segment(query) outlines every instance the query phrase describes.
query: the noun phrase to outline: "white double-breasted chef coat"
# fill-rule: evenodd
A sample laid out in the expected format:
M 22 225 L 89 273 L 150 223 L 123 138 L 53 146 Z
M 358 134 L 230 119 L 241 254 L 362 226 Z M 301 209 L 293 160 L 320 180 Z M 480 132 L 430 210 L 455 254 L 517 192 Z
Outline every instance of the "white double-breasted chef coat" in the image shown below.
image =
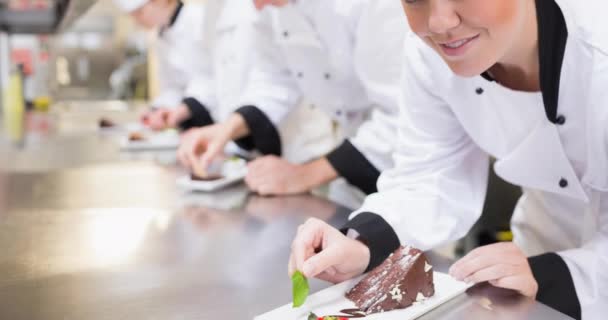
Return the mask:
M 185 3 L 174 24 L 160 35 L 158 45 L 160 94 L 152 104 L 159 107 L 173 107 L 178 105 L 186 98 L 194 98 L 207 109 L 213 120 L 217 122 L 225 120 L 236 108 L 249 104 L 274 106 L 276 104 L 296 107 L 299 103 L 299 97 L 295 95 L 276 95 L 274 87 L 265 85 L 268 81 L 258 78 L 250 79 L 251 67 L 255 60 L 251 58 L 251 47 L 259 48 L 263 43 L 255 42 L 265 37 L 264 33 L 272 34 L 263 24 L 251 1 L 233 0 L 209 0 L 204 3 Z M 286 124 L 290 128 L 278 128 L 285 135 L 285 142 L 289 147 L 284 148 L 286 157 L 291 160 L 300 161 L 317 156 L 326 151 L 335 143 L 329 137 L 332 127 L 331 122 L 317 111 L 301 107 L 287 117 Z M 314 149 L 302 150 L 304 145 L 316 144 Z M 319 124 L 313 129 L 305 125 L 312 122 Z
M 274 102 L 256 105 L 277 125 L 292 109 L 294 105 L 281 102 L 288 97 L 304 97 L 312 104 L 324 111 L 340 125 L 344 133 L 375 167 L 381 170 L 392 166 L 391 154 L 394 146 L 398 108 L 397 102 L 403 41 L 407 26 L 399 1 L 387 0 L 308 0 L 291 2 L 284 7 L 273 7 L 265 9 L 261 17 L 267 21 L 267 28 L 272 34 L 264 32 L 258 37 L 254 67 L 255 71 L 249 88 L 243 98 L 260 90 L 272 93 L 275 98 Z M 263 88 L 258 88 L 257 83 L 266 83 Z
M 153 107 L 173 108 L 181 104 L 182 100 L 197 86 L 198 95 L 206 102 L 210 104 L 215 104 L 214 96 L 207 86 L 201 86 L 197 84 L 210 81 L 212 77 L 212 67 L 210 63 L 210 53 L 206 48 L 205 42 L 206 34 L 206 7 L 201 4 L 194 3 L 192 4 L 184 4 L 172 25 L 160 31 L 155 47 L 158 60 L 157 72 L 159 89 L 159 94 L 151 103 Z
M 523 187 L 524 193 L 518 203 L 512 221 L 515 241 L 529 256 L 554 251 L 565 261 L 571 274 L 581 306 L 583 319 L 604 319 L 608 313 L 608 191 L 608 22 L 597 15 L 608 10 L 608 3 L 602 0 L 556 0 L 564 15 L 569 33 L 561 75 L 558 112 L 563 118 L 560 124 L 551 123 L 545 116 L 542 93 L 516 92 L 481 77 L 465 78 L 454 75 L 441 58 L 413 34 L 408 35 L 401 110 L 399 144 L 395 157 L 397 167 L 384 173 L 379 182 L 379 193 L 368 197 L 362 209 L 354 213 L 371 212 L 381 215 L 394 229 L 400 241 L 426 250 L 463 237 L 480 215 L 487 185 L 489 157 L 496 157 L 495 169 L 498 175 L 510 182 Z

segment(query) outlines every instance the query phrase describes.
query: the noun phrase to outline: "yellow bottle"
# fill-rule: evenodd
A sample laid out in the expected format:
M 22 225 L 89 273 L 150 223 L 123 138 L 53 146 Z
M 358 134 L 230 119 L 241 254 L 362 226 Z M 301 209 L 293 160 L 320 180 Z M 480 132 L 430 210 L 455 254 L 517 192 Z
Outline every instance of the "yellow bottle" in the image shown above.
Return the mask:
M 23 91 L 23 79 L 21 73 L 18 71 L 14 71 L 10 76 L 3 92 L 3 115 L 5 132 L 10 142 L 18 144 L 23 142 L 25 134 L 25 115 L 26 109 Z

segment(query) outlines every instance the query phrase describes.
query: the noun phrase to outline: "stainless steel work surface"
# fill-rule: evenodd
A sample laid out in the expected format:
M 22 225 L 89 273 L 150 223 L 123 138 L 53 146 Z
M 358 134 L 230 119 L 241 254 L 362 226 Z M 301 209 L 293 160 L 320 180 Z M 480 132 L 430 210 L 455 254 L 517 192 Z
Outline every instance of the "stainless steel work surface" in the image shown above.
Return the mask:
M 181 191 L 175 187 L 175 179 L 184 172 L 177 166 L 172 152 L 157 154 L 128 154 L 120 151 L 114 137 L 98 133 L 95 127 L 97 114 L 71 110 L 54 116 L 55 130 L 37 138 L 22 151 L 6 151 L 2 158 L 9 162 L 0 185 L 0 319 L 34 320 L 203 319 L 247 319 L 290 302 L 291 284 L 286 271 L 291 241 L 298 225 L 313 215 L 340 227 L 347 218 L 349 210 L 322 198 L 309 195 L 269 198 L 251 195 L 242 184 L 214 194 L 194 194 Z M 566 317 L 540 304 L 487 287 L 479 287 L 423 317 L 427 319 L 566 319 Z M 441 268 L 447 268 L 448 262 L 434 255 L 432 261 Z M 313 291 L 328 287 L 326 283 L 312 281 Z

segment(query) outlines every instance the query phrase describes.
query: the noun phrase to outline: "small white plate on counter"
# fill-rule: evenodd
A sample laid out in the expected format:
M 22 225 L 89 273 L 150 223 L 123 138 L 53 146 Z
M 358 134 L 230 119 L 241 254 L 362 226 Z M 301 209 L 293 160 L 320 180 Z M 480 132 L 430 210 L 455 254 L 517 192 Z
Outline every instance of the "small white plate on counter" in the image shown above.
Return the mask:
M 262 315 L 257 316 L 254 320 L 283 320 L 287 319 L 300 320 L 307 320 L 311 312 L 315 313 L 318 316 L 336 315 L 341 314 L 340 310 L 352 309 L 356 309 L 356 305 L 345 297 L 345 293 L 355 285 L 362 277 L 342 283 L 321 291 L 308 297 L 304 305 L 298 308 L 293 308 L 291 303 Z M 369 315 L 361 319 L 372 320 L 406 320 L 415 319 L 425 314 L 465 292 L 471 286 L 463 282 L 457 281 L 447 274 L 434 271 L 435 295 L 422 302 L 409 307 L 405 309 L 395 310 L 388 312 Z
M 110 135 L 114 134 L 118 135 L 119 134 L 127 134 L 130 132 L 145 132 L 150 131 L 146 127 L 138 123 L 128 123 L 126 124 L 119 124 L 109 127 L 99 127 L 98 129 L 101 134 L 106 134 Z
M 138 133 L 144 137 L 144 140 L 138 141 L 131 141 L 127 135 L 121 142 L 121 149 L 127 151 L 140 151 L 163 150 L 176 150 L 180 144 L 180 138 L 178 132 L 175 130 L 166 130 L 168 131 L 159 132 L 143 131 Z
M 224 161 L 221 168 L 218 173 L 222 178 L 216 180 L 204 181 L 192 180 L 190 175 L 180 177 L 177 181 L 177 185 L 182 188 L 190 191 L 207 192 L 211 192 L 219 190 L 242 181 L 247 176 L 247 165 L 246 161 L 238 158 L 232 158 Z

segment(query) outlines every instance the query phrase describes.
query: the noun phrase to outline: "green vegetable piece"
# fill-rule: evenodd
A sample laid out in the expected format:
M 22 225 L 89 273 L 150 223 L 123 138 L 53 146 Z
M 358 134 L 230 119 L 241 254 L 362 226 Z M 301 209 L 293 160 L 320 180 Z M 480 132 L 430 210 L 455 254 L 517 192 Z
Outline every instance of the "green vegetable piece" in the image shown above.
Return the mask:
M 297 308 L 303 305 L 309 293 L 309 288 L 308 281 L 300 271 L 296 271 L 292 277 L 293 293 L 293 308 Z
M 318 320 L 319 317 L 315 314 L 311 312 L 309 316 L 308 315 L 308 320 Z

